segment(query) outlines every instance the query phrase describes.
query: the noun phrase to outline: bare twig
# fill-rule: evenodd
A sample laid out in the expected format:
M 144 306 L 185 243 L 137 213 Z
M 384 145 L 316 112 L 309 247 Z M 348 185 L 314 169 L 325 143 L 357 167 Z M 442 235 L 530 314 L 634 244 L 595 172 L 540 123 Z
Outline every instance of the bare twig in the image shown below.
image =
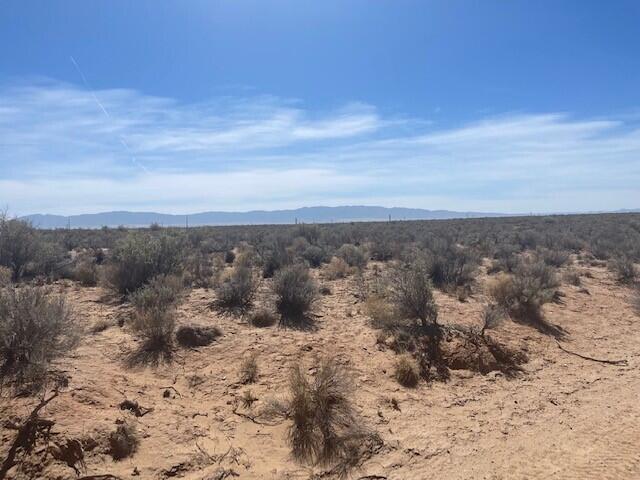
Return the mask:
M 581 354 L 565 349 L 556 339 L 556 343 L 559 348 L 566 353 L 576 356 L 583 359 L 600 363 L 609 364 L 613 365 L 626 366 L 628 363 L 626 359 L 612 360 L 603 359 L 599 359 Z

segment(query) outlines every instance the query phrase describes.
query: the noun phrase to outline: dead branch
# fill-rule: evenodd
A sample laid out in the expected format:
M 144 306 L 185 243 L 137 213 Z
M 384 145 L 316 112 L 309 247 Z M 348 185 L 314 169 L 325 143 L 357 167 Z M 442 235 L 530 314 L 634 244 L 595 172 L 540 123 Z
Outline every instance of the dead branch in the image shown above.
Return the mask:
M 600 359 L 580 354 L 566 349 L 556 340 L 556 343 L 559 348 L 566 353 L 576 356 L 583 359 L 600 363 L 615 365 L 624 366 L 628 364 L 627 360 L 625 359 L 614 360 Z
M 53 421 L 41 419 L 39 415 L 40 410 L 57 397 L 59 392 L 57 390 L 48 398 L 44 398 L 32 411 L 23 424 L 19 427 L 18 432 L 8 453 L 0 468 L 0 480 L 4 479 L 9 470 L 17 464 L 15 458 L 19 449 L 29 452 L 35 443 L 37 433 L 42 430 L 49 431 L 54 423 Z

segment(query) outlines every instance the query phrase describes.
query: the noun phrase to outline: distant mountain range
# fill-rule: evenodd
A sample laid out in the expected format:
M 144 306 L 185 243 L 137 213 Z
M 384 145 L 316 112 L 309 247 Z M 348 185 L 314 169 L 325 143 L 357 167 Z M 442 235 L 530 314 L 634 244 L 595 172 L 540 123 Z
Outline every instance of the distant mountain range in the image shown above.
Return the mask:
M 367 221 L 449 219 L 505 216 L 508 214 L 477 212 L 462 212 L 443 210 L 433 210 L 406 208 L 389 208 L 377 206 L 343 206 L 333 207 L 318 206 L 286 210 L 234 212 L 226 212 L 214 211 L 182 215 L 165 214 L 152 212 L 140 212 L 118 211 L 67 216 L 44 214 L 27 215 L 21 218 L 28 220 L 36 227 L 45 229 L 62 228 L 92 228 L 125 226 L 130 227 L 147 227 L 154 223 L 164 226 L 181 226 L 234 225 L 267 224 L 320 223 Z

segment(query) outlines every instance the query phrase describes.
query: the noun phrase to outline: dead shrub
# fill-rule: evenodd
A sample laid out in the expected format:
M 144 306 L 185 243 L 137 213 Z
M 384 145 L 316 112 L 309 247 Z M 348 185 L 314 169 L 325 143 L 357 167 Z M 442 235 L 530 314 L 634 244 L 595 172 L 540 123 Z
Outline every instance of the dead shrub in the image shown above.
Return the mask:
M 288 433 L 288 442 L 291 448 L 293 457 L 298 461 L 319 466 L 334 465 L 333 471 L 344 477 L 350 469 L 356 466 L 362 454 L 362 448 L 373 435 L 363 426 L 349 399 L 351 382 L 342 368 L 332 358 L 321 362 L 313 379 L 309 380 L 304 373 L 301 364 L 297 364 L 292 370 L 289 383 L 290 395 L 288 414 L 293 422 Z
M 484 307 L 481 318 L 482 322 L 482 325 L 480 334 L 484 337 L 486 330 L 492 329 L 499 325 L 504 319 L 506 315 L 506 313 L 503 307 L 499 305 L 495 304 L 489 304 Z
M 420 378 L 420 370 L 414 358 L 409 354 L 403 354 L 398 357 L 394 365 L 394 376 L 400 385 L 411 388 L 417 386 Z
M 344 278 L 353 272 L 349 266 L 346 261 L 341 258 L 336 257 L 332 257 L 329 263 L 325 269 L 325 274 L 328 280 L 334 280 Z
M 249 322 L 252 326 L 260 328 L 264 328 L 273 326 L 278 320 L 277 316 L 269 310 L 265 309 L 260 309 L 250 315 Z
M 241 364 L 240 369 L 240 383 L 245 384 L 255 383 L 258 377 L 259 368 L 257 359 L 258 357 L 256 353 L 252 353 L 245 357 Z
M 216 327 L 208 327 L 187 325 L 179 327 L 176 332 L 176 339 L 181 346 L 191 348 L 206 346 L 211 344 L 217 338 L 221 336 L 222 334 L 221 330 Z
M 38 390 L 44 383 L 47 378 L 50 363 L 63 355 L 78 344 L 80 329 L 64 299 L 50 294 L 46 289 L 34 287 L 0 289 L 0 358 L 2 362 L 0 369 L 0 377 L 3 382 L 7 379 L 14 384 L 16 388 L 25 388 L 30 391 Z
M 304 265 L 296 264 L 284 268 L 278 271 L 273 282 L 272 289 L 276 296 L 276 308 L 281 317 L 281 323 L 288 324 L 302 325 L 306 319 L 310 310 L 317 298 L 317 288 L 314 280 L 310 277 L 308 269 Z
M 126 423 L 122 423 L 117 426 L 116 430 L 109 435 L 109 453 L 115 461 L 120 460 L 130 457 L 137 451 L 139 444 L 139 440 L 137 431 L 134 425 Z
M 233 312 L 244 312 L 250 309 L 253 304 L 258 285 L 253 276 L 251 269 L 245 266 L 236 266 L 231 273 L 216 289 L 216 293 L 217 297 L 214 305 L 222 311 Z
M 437 324 L 438 309 L 434 299 L 430 280 L 428 270 L 422 262 L 418 261 L 410 265 L 396 265 L 391 274 L 389 285 L 392 300 L 400 314 L 410 320 L 419 319 L 424 328 L 429 324 Z

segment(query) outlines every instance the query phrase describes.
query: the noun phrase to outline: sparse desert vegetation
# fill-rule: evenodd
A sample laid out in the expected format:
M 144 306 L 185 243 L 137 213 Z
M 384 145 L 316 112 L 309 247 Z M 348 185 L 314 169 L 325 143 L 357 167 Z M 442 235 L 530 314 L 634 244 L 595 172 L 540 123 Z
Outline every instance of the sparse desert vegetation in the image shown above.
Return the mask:
M 606 214 L 350 224 L 261 226 L 172 229 L 154 225 L 147 229 L 41 230 L 5 215 L 0 218 L 0 415 L 4 419 L 0 455 L 6 459 L 2 478 L 127 478 L 228 478 L 481 478 L 497 472 L 505 478 L 527 477 L 541 459 L 579 472 L 604 463 L 628 472 L 637 467 L 637 434 L 638 349 L 640 214 Z M 582 442 L 594 443 L 594 450 L 583 454 L 556 449 L 560 438 L 565 449 Z M 507 460 L 515 455 L 520 459 L 516 466 Z

